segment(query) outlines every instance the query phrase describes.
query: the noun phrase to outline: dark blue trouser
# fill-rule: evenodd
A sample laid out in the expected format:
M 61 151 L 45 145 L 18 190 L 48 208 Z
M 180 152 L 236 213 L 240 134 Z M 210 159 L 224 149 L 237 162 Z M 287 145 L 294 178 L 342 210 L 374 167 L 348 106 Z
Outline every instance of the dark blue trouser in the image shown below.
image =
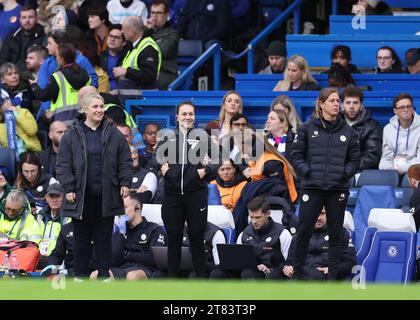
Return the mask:
M 306 259 L 309 241 L 313 232 L 315 223 L 321 211 L 323 206 L 325 206 L 327 217 L 327 227 L 329 238 L 329 246 L 328 255 L 329 259 L 328 266 L 329 270 L 328 279 L 337 279 L 340 260 L 342 249 L 342 231 L 344 218 L 344 214 L 347 203 L 348 191 L 321 190 L 311 189 L 303 189 L 300 202 L 300 206 L 299 223 L 296 235 L 294 241 L 293 260 L 294 278 L 299 279 L 303 279 L 303 269 Z

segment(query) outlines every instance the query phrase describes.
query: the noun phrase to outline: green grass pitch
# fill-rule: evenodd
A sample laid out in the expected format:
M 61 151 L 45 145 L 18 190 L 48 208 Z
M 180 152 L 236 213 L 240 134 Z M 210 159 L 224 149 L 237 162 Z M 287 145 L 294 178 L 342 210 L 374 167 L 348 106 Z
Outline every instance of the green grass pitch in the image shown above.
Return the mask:
M 70 277 L 64 281 L 51 281 L 39 279 L 0 279 L 0 300 L 14 299 L 29 299 L 88 300 L 92 299 L 119 300 L 249 300 L 259 299 L 264 300 L 316 299 L 327 300 L 374 300 L 378 299 L 395 300 L 420 300 L 420 286 L 415 284 L 407 286 L 395 285 L 379 285 L 367 284 L 365 289 L 353 289 L 350 283 L 308 283 L 284 282 L 252 281 L 247 282 L 241 281 L 225 281 L 161 280 L 129 282 L 125 281 L 115 281 L 107 283 L 96 281 L 85 281 L 81 283 L 74 283 Z

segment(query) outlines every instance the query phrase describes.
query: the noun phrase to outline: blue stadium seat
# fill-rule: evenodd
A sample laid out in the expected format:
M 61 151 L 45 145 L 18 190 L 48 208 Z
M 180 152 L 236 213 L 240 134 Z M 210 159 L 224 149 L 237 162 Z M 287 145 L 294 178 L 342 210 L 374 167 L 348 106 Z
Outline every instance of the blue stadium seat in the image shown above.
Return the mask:
M 408 177 L 408 175 L 409 174 L 405 173 L 402 178 L 400 186 L 402 188 L 411 188 Z
M 235 229 L 229 228 L 221 228 L 224 234 L 226 239 L 226 243 L 231 244 L 237 243 L 236 242 L 236 240 Z
M 1 148 L 0 146 L 0 167 L 5 167 L 8 173 L 8 177 L 6 177 L 6 178 L 11 185 L 16 177 L 16 169 L 17 171 L 16 164 L 16 159 L 15 155 L 14 150 L 6 148 Z
M 357 264 L 362 265 L 372 250 L 376 250 L 373 245 L 374 236 L 380 232 L 385 233 L 398 232 L 415 234 L 416 229 L 414 220 L 412 214 L 406 213 L 399 209 L 389 209 L 375 208 L 370 211 L 368 222 L 368 227 L 365 231 L 361 247 L 357 253 Z M 396 240 L 393 238 L 388 236 L 388 240 Z M 415 246 L 415 240 L 414 238 L 414 248 Z
M 395 193 L 399 208 L 400 207 L 404 207 L 409 205 L 409 202 L 414 189 L 411 188 L 395 188 Z
M 261 9 L 262 20 L 263 20 L 264 25 L 266 25 L 270 23 L 282 12 L 284 4 L 284 0 L 257 0 L 258 3 Z
M 386 186 L 399 187 L 399 174 L 397 170 L 384 170 L 370 169 L 366 169 L 362 171 L 362 172 L 357 182 L 356 183 L 356 187 L 360 187 L 364 186 L 373 185 L 380 186 L 378 185 Z
M 286 43 L 289 57 L 296 54 L 303 55 L 306 59 L 310 67 L 329 67 L 331 63 L 330 54 L 333 48 L 339 44 L 345 44 L 351 48 L 352 52 L 352 62 L 360 68 L 371 69 L 377 65 L 376 56 L 377 49 L 383 46 L 390 46 L 395 50 L 399 57 L 403 57 L 406 50 L 413 47 L 418 47 L 418 36 L 413 34 L 409 35 L 391 34 L 371 35 L 296 35 L 286 35 Z M 311 48 L 316 48 L 316 50 L 307 50 Z
M 370 250 L 372 243 L 373 237 L 378 228 L 374 227 L 367 227 L 365 230 L 363 237 L 361 246 L 356 255 L 357 263 L 359 265 L 361 265 L 368 254 Z
M 208 204 L 211 205 L 222 205 L 220 194 L 216 184 L 208 184 Z
M 416 251 L 416 234 L 411 232 L 400 232 L 378 231 L 374 234 L 369 253 L 362 264 L 361 278 L 368 282 L 383 283 L 392 283 L 407 284 L 414 280 L 415 273 Z
M 226 237 L 227 243 L 235 243 L 236 237 L 235 230 L 235 226 L 233 216 L 230 210 L 221 205 L 208 205 L 208 221 L 221 228 L 224 233 Z
M 217 118 L 220 110 L 220 103 L 226 91 L 187 91 L 144 91 L 141 99 L 135 100 L 126 100 L 125 105 L 126 111 L 131 114 L 133 108 L 140 106 L 142 109 L 142 116 L 168 116 L 170 120 L 170 127 L 175 127 L 175 110 L 174 106 L 183 101 L 188 100 L 192 100 L 196 106 L 196 116 L 208 116 L 213 119 Z M 382 124 L 386 124 L 393 115 L 392 102 L 394 97 L 402 91 L 369 91 L 365 92 L 364 106 L 370 110 L 374 119 Z M 262 117 L 268 114 L 270 104 L 281 93 L 270 91 L 256 91 L 247 90 L 243 91 L 239 91 L 243 99 L 244 105 L 244 113 L 249 117 Z M 297 91 L 286 93 L 293 101 L 296 107 L 297 113 L 304 122 L 312 115 L 314 107 L 314 102 L 319 95 L 319 91 Z M 413 96 L 414 101 L 414 105 L 420 105 L 420 91 L 411 91 L 407 92 Z
M 353 213 L 353 217 L 355 225 L 355 246 L 356 252 L 361 248 L 363 236 L 366 229 L 368 225 L 368 218 L 371 210 L 375 208 L 398 208 L 397 200 L 395 196 L 395 192 L 393 187 L 389 186 L 363 186 L 360 190 L 358 194 L 357 201 L 355 209 Z
M 350 212 L 346 210 L 345 213 L 344 217 L 343 226 L 347 231 L 349 234 L 350 238 L 351 238 L 353 242 L 355 238 L 355 230 L 354 221 L 351 212 Z
M 386 15 L 374 16 L 365 16 L 366 22 L 366 28 L 354 28 L 352 22 L 355 16 L 351 15 L 330 15 L 330 34 L 351 34 L 366 35 L 373 34 L 371 35 L 388 34 L 414 34 L 419 30 L 420 16 L 390 16 Z
M 181 73 L 184 69 L 185 69 L 199 57 L 203 52 L 203 44 L 201 40 L 190 40 L 180 39 L 179 41 L 178 52 L 178 66 Z
M 403 91 L 412 90 L 418 90 L 420 83 L 420 74 L 352 74 L 353 79 L 358 86 L 369 86 L 373 91 L 394 90 L 399 90 Z M 235 74 L 235 89 L 238 91 L 255 91 L 257 87 L 260 91 L 272 91 L 277 82 L 283 80 L 284 76 L 283 74 Z M 314 79 L 317 81 L 319 86 L 324 87 L 328 87 L 328 74 L 313 74 Z
M 402 0 L 382 0 L 385 2 L 392 8 L 409 8 L 420 9 L 420 2 L 418 1 L 410 0 L 412 1 Z

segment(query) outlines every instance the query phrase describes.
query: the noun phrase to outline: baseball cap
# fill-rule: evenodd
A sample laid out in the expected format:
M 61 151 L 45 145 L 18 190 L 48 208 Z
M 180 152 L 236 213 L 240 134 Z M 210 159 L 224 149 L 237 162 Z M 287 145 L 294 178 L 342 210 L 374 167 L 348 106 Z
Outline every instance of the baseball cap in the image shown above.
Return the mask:
M 273 55 L 276 56 L 280 56 L 287 57 L 287 50 L 285 44 L 281 41 L 274 41 L 270 43 L 267 50 L 267 55 L 269 56 Z
M 420 48 L 411 48 L 407 50 L 405 54 L 405 61 L 407 65 L 415 65 L 420 59 Z
M 64 193 L 64 191 L 62 187 L 59 183 L 54 183 L 50 185 L 49 185 L 47 189 L 47 194 L 50 195 L 63 195 Z

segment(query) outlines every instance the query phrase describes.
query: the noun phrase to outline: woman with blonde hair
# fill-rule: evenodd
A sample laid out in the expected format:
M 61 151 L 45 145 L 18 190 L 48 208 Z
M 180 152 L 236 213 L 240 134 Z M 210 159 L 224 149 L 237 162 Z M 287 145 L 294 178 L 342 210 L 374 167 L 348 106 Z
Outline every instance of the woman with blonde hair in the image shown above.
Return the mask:
M 207 132 L 214 129 L 219 129 L 218 136 L 219 139 L 226 135 L 230 133 L 230 121 L 235 114 L 243 112 L 243 103 L 242 98 L 238 92 L 234 91 L 228 91 L 224 96 L 222 100 L 221 111 L 220 109 L 219 118 L 208 123 L 205 128 Z
M 291 153 L 291 147 L 294 135 L 291 130 L 291 126 L 288 120 L 287 114 L 284 111 L 276 110 L 275 111 L 271 111 L 268 115 L 265 127 L 265 131 L 267 135 L 267 139 L 269 143 L 275 147 L 278 152 L 287 158 Z
M 271 111 L 280 110 L 280 111 L 284 111 L 287 115 L 290 126 L 293 133 L 296 133 L 298 128 L 301 126 L 302 122 L 296 111 L 296 109 L 292 100 L 286 95 L 280 95 L 273 100 L 271 106 Z
M 244 142 L 243 160 L 246 167 L 242 174 L 251 182 L 246 184 L 241 192 L 241 196 L 237 202 L 233 214 L 235 222 L 235 228 L 238 235 L 248 226 L 248 215 L 247 204 L 256 196 L 261 195 L 278 197 L 284 199 L 281 201 L 290 206 L 297 201 L 298 196 L 294 180 L 295 172 L 289 161 L 277 151 L 277 149 L 268 142 L 267 137 L 260 131 L 247 136 Z
M 299 55 L 294 55 L 288 60 L 286 69 L 284 73 L 284 80 L 278 82 L 272 91 L 316 91 L 320 90 L 315 79 L 311 75 L 308 64 L 305 58 Z
M 105 119 L 104 99 L 97 93 L 92 92 L 85 95 L 80 102 L 80 113 L 84 114 L 85 118 L 74 122 L 72 126 L 61 138 L 57 160 L 57 177 L 65 192 L 63 200 L 61 216 L 72 218 L 74 238 L 74 276 L 79 277 L 89 277 L 89 259 L 91 255 L 92 239 L 98 267 L 98 277 L 108 278 L 111 264 L 111 241 L 114 217 L 124 212 L 123 199 L 129 195 L 129 187 L 132 175 L 132 161 L 129 146 L 126 140 L 117 128 Z
M 289 199 L 292 203 L 296 201 L 297 197 L 296 187 L 294 182 L 295 170 L 287 159 L 268 141 L 267 137 L 259 133 L 255 133 L 250 136 L 250 139 L 244 140 L 244 160 L 245 158 L 248 166 L 243 172 L 244 176 L 252 181 L 252 182 L 264 179 L 270 177 L 275 177 L 284 180 L 284 184 L 288 187 Z M 255 154 L 254 160 L 251 160 Z M 264 148 L 261 150 L 258 148 Z

